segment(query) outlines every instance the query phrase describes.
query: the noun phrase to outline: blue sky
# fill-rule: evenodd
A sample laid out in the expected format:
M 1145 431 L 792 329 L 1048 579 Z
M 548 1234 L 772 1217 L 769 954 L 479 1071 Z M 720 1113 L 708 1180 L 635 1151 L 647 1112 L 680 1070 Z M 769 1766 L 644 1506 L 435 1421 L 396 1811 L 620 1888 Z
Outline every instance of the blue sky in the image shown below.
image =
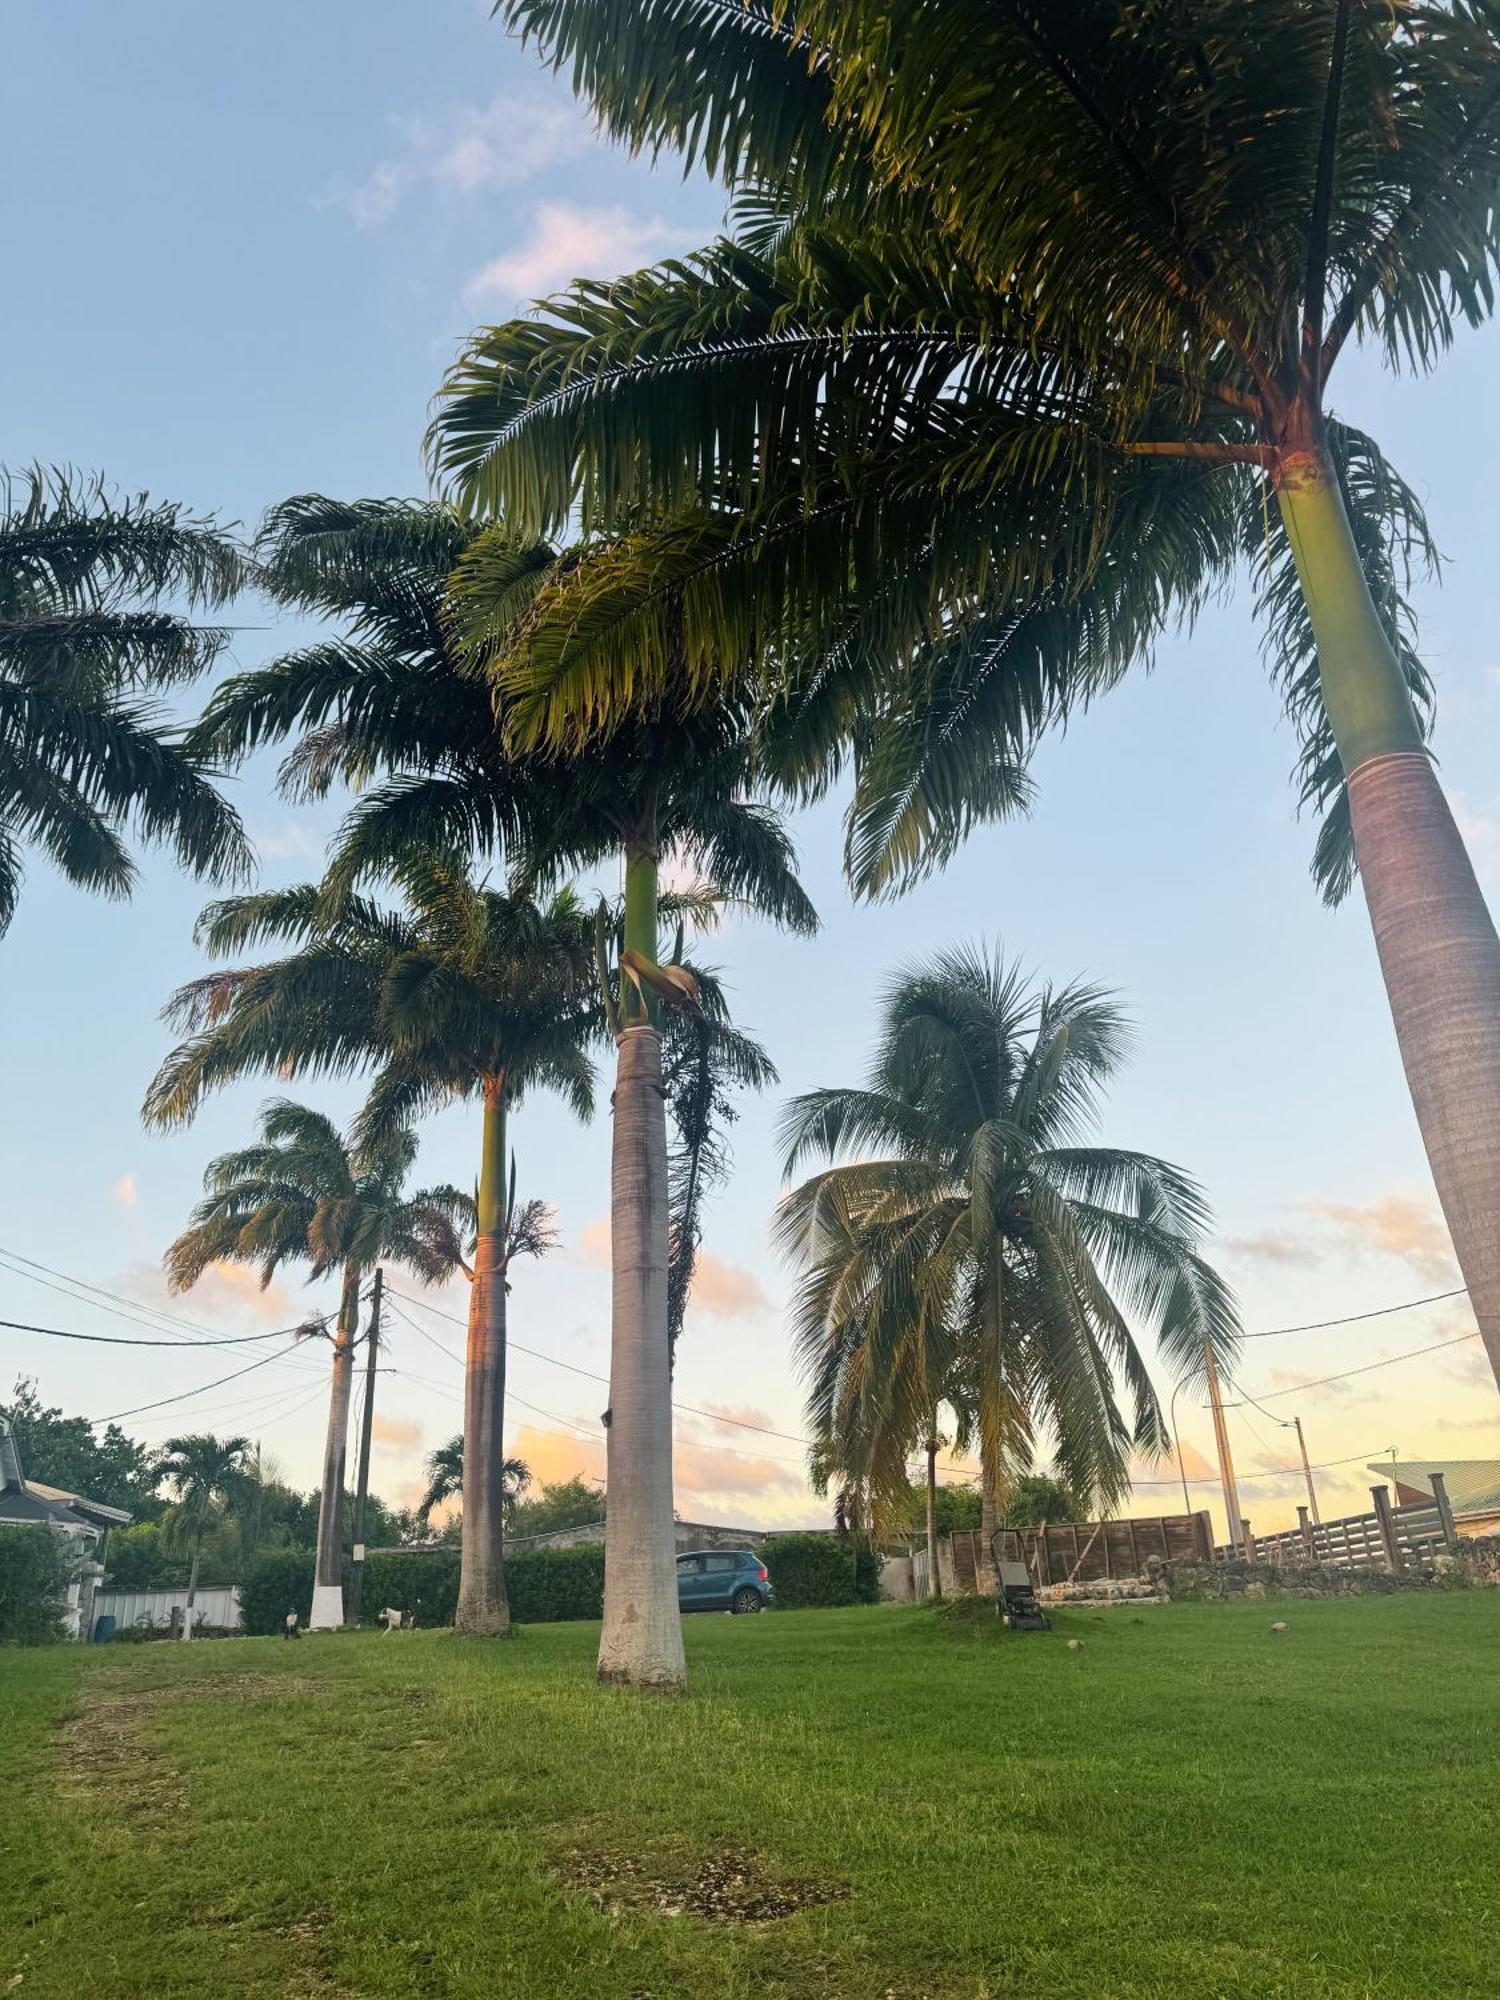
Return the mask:
M 431 397 L 466 331 L 581 273 L 607 274 L 695 244 L 718 225 L 720 194 L 599 144 L 566 89 L 505 38 L 478 0 L 270 0 L 240 11 L 178 0 L 7 0 L 0 228 L 9 282 L 0 333 L 0 460 L 70 462 L 245 523 L 288 493 L 409 494 L 424 490 L 419 446 Z M 983 935 L 1050 977 L 1086 972 L 1120 988 L 1138 1025 L 1136 1058 L 1110 1104 L 1106 1136 L 1167 1154 L 1200 1175 L 1217 1205 L 1220 1254 L 1254 1330 L 1362 1311 L 1457 1284 L 1405 1093 L 1362 906 L 1324 913 L 1305 873 L 1311 831 L 1293 816 L 1292 743 L 1264 674 L 1244 589 L 1039 756 L 1039 807 L 1028 822 L 980 832 L 946 873 L 894 907 L 852 909 L 839 881 L 837 801 L 798 822 L 806 879 L 826 926 L 811 947 L 737 922 L 714 945 L 739 1011 L 780 1063 L 782 1090 L 746 1107 L 735 1137 L 737 1176 L 710 1219 L 707 1266 L 679 1361 L 679 1398 L 796 1434 L 801 1428 L 766 1223 L 779 1189 L 774 1112 L 786 1092 L 858 1076 L 892 969 L 936 946 Z M 160 1307 L 159 1257 L 193 1201 L 205 1160 L 244 1137 L 262 1088 L 226 1093 L 185 1134 L 146 1136 L 137 1106 L 167 1042 L 156 1013 L 171 988 L 200 969 L 189 934 L 205 893 L 154 857 L 129 907 L 87 901 L 36 866 L 0 957 L 7 1140 L 0 1163 L 0 1246 Z M 1424 653 L 1439 679 L 1442 768 L 1491 893 L 1500 883 L 1500 662 L 1493 553 L 1499 335 L 1468 336 L 1431 379 L 1391 381 L 1365 353 L 1347 357 L 1334 390 L 1338 410 L 1373 431 L 1426 500 L 1448 565 L 1441 587 L 1420 587 Z M 607 1136 L 537 1099 L 515 1125 L 525 1188 L 557 1204 L 564 1249 L 516 1281 L 512 1333 L 541 1354 L 602 1371 L 607 1359 Z M 1314 1459 L 1482 1456 L 1500 1451 L 1500 1403 L 1473 1343 L 1267 1405 L 1304 1418 Z M 792 1443 L 683 1415 L 677 1504 L 687 1517 L 753 1522 L 817 1517 Z M 89 1349 L 0 1332 L 0 1385 L 28 1370 L 49 1399 L 96 1416 L 214 1380 L 235 1358 Z M 321 1427 L 319 1372 L 307 1355 L 126 1425 L 152 1439 L 184 1425 L 251 1430 L 299 1481 L 312 1482 Z M 400 1319 L 374 1466 L 381 1491 L 409 1494 L 423 1453 L 458 1426 L 458 1368 Z M 1251 1344 L 1241 1379 L 1260 1395 L 1471 1330 L 1461 1301 L 1341 1330 Z M 519 1449 L 544 1473 L 597 1469 L 602 1386 L 522 1354 L 512 1370 Z M 311 874 L 336 813 L 287 810 L 263 765 L 235 782 L 270 883 Z M 1284 1434 L 1254 1410 L 1233 1421 L 1252 1519 L 1267 1528 L 1289 1519 L 1295 1484 L 1263 1473 L 1288 1459 Z M 286 1324 L 307 1302 L 295 1278 L 263 1300 L 225 1275 L 171 1310 L 231 1332 Z M 130 1331 L 107 1314 L 0 1269 L 0 1315 L 97 1331 Z M 427 1130 L 423 1177 L 472 1179 L 473 1118 L 453 1112 Z M 247 666 L 298 640 L 302 628 L 250 603 L 233 654 Z M 1325 1474 L 1325 1513 L 1356 1507 L 1369 1483 L 1358 1461 Z M 1184 1433 L 1199 1453 L 1211 1449 L 1206 1417 L 1189 1409 Z M 441 1343 L 459 1344 L 459 1328 L 409 1308 Z M 1155 1512 L 1173 1488 L 1141 1485 L 1136 1511 Z

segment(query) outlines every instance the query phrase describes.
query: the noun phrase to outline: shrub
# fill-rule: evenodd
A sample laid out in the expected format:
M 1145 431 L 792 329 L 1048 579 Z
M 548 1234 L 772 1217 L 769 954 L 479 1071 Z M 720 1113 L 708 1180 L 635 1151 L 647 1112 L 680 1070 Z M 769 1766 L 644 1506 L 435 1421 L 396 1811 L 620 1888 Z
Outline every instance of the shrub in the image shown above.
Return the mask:
M 507 1586 L 513 1619 L 520 1624 L 595 1619 L 601 1616 L 604 1579 L 604 1550 L 600 1544 L 573 1548 L 537 1550 L 518 1555 L 506 1565 Z
M 61 1538 L 47 1527 L 0 1527 L 0 1645 L 41 1645 L 63 1637 L 63 1618 L 71 1568 L 69 1554 Z
M 883 1561 L 881 1553 L 866 1541 L 856 1545 L 854 1556 L 854 1585 L 856 1601 L 867 1605 L 881 1602 L 881 1576 Z
M 311 1550 L 283 1548 L 260 1553 L 249 1563 L 240 1586 L 242 1626 L 246 1634 L 280 1634 L 287 1610 L 295 1607 L 305 1627 L 310 1615 L 315 1559 Z
M 780 1609 L 823 1608 L 848 1605 L 858 1601 L 855 1553 L 828 1533 L 809 1532 L 778 1536 L 766 1545 L 765 1560 L 774 1590 L 773 1603 Z
M 373 1625 L 386 1607 L 412 1615 L 424 1627 L 451 1625 L 457 1602 L 460 1561 L 459 1549 L 442 1549 L 404 1554 L 377 1554 L 366 1559 L 361 1616 L 365 1625 Z

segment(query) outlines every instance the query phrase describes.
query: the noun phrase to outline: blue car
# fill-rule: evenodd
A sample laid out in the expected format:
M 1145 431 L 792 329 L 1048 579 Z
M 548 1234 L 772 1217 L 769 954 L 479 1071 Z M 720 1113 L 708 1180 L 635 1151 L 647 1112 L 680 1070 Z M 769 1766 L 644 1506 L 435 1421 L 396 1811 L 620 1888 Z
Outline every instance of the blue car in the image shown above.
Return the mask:
M 726 1611 L 738 1614 L 758 1613 L 765 1609 L 773 1591 L 766 1568 L 757 1555 L 748 1550 L 686 1552 L 677 1557 L 677 1586 L 680 1611 Z

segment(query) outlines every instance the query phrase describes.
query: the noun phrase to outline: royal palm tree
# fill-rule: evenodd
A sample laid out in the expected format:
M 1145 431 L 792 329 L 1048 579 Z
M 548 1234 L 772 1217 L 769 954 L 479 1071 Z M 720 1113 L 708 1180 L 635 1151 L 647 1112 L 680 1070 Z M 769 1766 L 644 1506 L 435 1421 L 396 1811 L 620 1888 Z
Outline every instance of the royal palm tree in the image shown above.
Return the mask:
M 1037 1434 L 1050 1432 L 1060 1474 L 1109 1508 L 1128 1491 L 1130 1451 L 1163 1451 L 1169 1434 L 1133 1327 L 1146 1329 L 1175 1374 L 1201 1371 L 1205 1348 L 1232 1357 L 1239 1332 L 1233 1297 L 1195 1248 L 1209 1218 L 1201 1190 L 1181 1169 L 1143 1152 L 1088 1144 L 1105 1088 L 1124 1056 L 1128 1029 L 1112 995 L 1093 985 L 1038 986 L 985 949 L 955 949 L 898 976 L 885 997 L 881 1038 L 865 1088 L 827 1088 L 794 1099 L 782 1119 L 788 1175 L 811 1154 L 857 1156 L 817 1174 L 784 1199 L 777 1236 L 805 1268 L 794 1316 L 795 1349 L 810 1378 L 809 1417 L 826 1461 L 862 1481 L 877 1504 L 908 1504 L 907 1461 L 943 1398 L 963 1412 L 970 1382 L 983 1471 L 986 1547 L 1007 1480 L 1028 1468 Z M 1134 1408 L 1130 1422 L 1118 1410 L 1116 1378 L 1122 1377 Z
M 425 1525 L 435 1508 L 463 1494 L 465 1485 L 465 1437 L 456 1435 L 431 1453 L 426 1462 L 428 1484 L 417 1510 L 417 1518 Z M 505 1520 L 509 1525 L 519 1498 L 531 1484 L 530 1470 L 523 1461 L 515 1457 L 501 1460 L 499 1483 Z
M 203 758 L 188 749 L 159 702 L 160 693 L 204 674 L 222 650 L 227 634 L 164 606 L 178 601 L 193 611 L 220 604 L 240 585 L 243 563 L 232 539 L 210 520 L 193 518 L 176 505 L 114 496 L 101 482 L 38 469 L 17 477 L 0 473 L 0 933 L 8 926 L 18 902 L 25 846 L 37 847 L 76 885 L 111 896 L 128 896 L 137 876 L 127 836 L 169 844 L 181 866 L 213 876 L 240 871 L 249 855 L 238 818 L 212 786 Z
M 598 1667 L 602 1678 L 665 1689 L 684 1683 L 672 1523 L 669 1266 L 673 1238 L 662 1056 L 663 1014 L 707 1009 L 703 980 L 660 958 L 660 862 L 674 853 L 689 856 L 711 891 L 804 932 L 816 924 L 779 821 L 753 797 L 758 783 L 757 710 L 747 697 L 726 699 L 685 718 L 664 703 L 597 740 L 515 746 L 494 668 L 522 644 L 538 597 L 596 574 L 590 566 L 492 527 L 475 530 L 447 508 L 390 502 L 337 503 L 313 496 L 287 503 L 270 517 L 261 545 L 268 585 L 292 602 L 349 620 L 350 638 L 323 643 L 224 685 L 194 738 L 204 753 L 234 759 L 258 744 L 302 731 L 284 771 L 292 790 L 322 794 L 338 780 L 368 784 L 335 847 L 328 893 L 450 848 L 496 852 L 537 880 L 622 862 L 626 881 L 607 1019 L 617 1047 L 612 1158 L 613 1295 L 605 1612 Z M 768 1068 L 759 1052 L 718 1037 L 732 1067 L 753 1081 Z
M 341 1278 L 341 1301 L 332 1338 L 332 1381 L 320 1497 L 312 1627 L 342 1625 L 341 1517 L 350 1399 L 362 1282 L 366 1273 L 385 1261 L 403 1264 L 426 1282 L 443 1283 L 457 1267 L 468 1200 L 452 1187 L 405 1193 L 418 1144 L 409 1130 L 384 1128 L 370 1141 L 349 1141 L 328 1117 L 287 1099 L 262 1107 L 259 1143 L 215 1158 L 205 1172 L 205 1196 L 195 1208 L 190 1227 L 170 1245 L 165 1261 L 172 1290 L 187 1290 L 212 1264 L 231 1260 L 255 1267 L 266 1286 L 283 1262 L 306 1261 L 314 1280 L 335 1272 Z
M 552 1241 L 548 1210 L 538 1201 L 517 1205 L 514 1163 L 507 1161 L 508 1118 L 530 1088 L 553 1087 L 584 1119 L 592 1114 L 592 1064 L 586 1049 L 599 1036 L 591 924 L 567 889 L 539 904 L 522 885 L 501 891 L 475 881 L 458 855 L 418 851 L 395 870 L 405 909 L 386 912 L 354 894 L 326 895 L 315 885 L 225 900 L 205 911 L 198 937 L 218 957 L 274 939 L 293 946 L 289 957 L 214 973 L 178 991 L 167 1013 L 190 1036 L 164 1063 L 147 1095 L 148 1122 L 182 1123 L 214 1083 L 245 1074 L 336 1074 L 378 1068 L 357 1130 L 363 1143 L 378 1143 L 425 1113 L 460 1100 L 482 1104 L 472 1261 L 458 1260 L 470 1286 L 464 1426 L 469 1452 L 457 1626 L 468 1633 L 498 1635 L 510 1630 L 503 1571 L 502 1459 L 505 1409 L 506 1303 L 513 1260 L 544 1253 Z
M 1108 686 L 1245 559 L 1256 569 L 1269 654 L 1300 736 L 1302 800 L 1324 814 L 1314 871 L 1333 900 L 1361 876 L 1413 1102 L 1459 1262 L 1496 1372 L 1500 1354 L 1500 944 L 1425 745 L 1432 697 L 1400 591 L 1403 560 L 1430 549 L 1420 507 L 1371 440 L 1329 412 L 1328 385 L 1350 340 L 1373 340 L 1392 364 L 1425 368 L 1492 311 L 1500 243 L 1500 17 L 1488 0 L 1181 0 L 1079 0 L 1068 8 L 1008 0 L 789 0 L 773 7 L 680 0 L 508 0 L 500 11 L 575 79 L 608 131 L 638 147 L 676 146 L 733 184 L 737 239 L 610 286 L 581 283 L 543 315 L 480 335 L 454 373 L 435 431 L 436 457 L 468 500 L 504 514 L 518 533 L 548 533 L 577 507 L 586 533 L 622 534 L 650 512 L 698 512 L 701 547 L 716 546 L 712 629 L 679 631 L 672 649 L 640 639 L 663 624 L 649 592 L 622 615 L 612 644 L 595 626 L 573 685 L 554 654 L 556 700 L 576 705 L 579 673 L 636 701 L 656 676 L 709 685 L 756 645 L 788 686 L 838 696 L 861 767 L 849 855 L 857 883 L 879 892 L 942 857 L 975 821 L 1023 803 L 1022 762 L 1033 735 Z
M 191 1552 L 182 1639 L 191 1639 L 202 1543 L 206 1530 L 222 1518 L 224 1511 L 245 1498 L 254 1480 L 251 1443 L 241 1435 L 222 1439 L 211 1434 L 198 1433 L 173 1436 L 164 1443 L 157 1465 L 158 1479 L 170 1485 L 177 1498 L 167 1522 L 171 1539 L 184 1538 Z

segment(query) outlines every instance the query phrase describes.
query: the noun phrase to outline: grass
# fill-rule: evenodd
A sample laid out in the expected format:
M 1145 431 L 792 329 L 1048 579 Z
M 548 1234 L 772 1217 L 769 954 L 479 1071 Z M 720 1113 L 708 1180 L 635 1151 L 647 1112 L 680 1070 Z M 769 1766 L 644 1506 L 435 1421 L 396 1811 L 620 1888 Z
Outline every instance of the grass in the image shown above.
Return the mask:
M 492 1996 L 513 2000 L 645 2000 L 667 1995 L 784 1996 L 789 2000 L 1000 2000 L 1000 1996 L 1201 2000 L 1493 1994 L 1500 1941 L 1500 1591 L 1435 1597 L 1074 1612 L 1040 1636 L 946 1631 L 927 1611 L 886 1609 L 689 1621 L 690 1697 L 663 1702 L 595 1688 L 592 1627 L 537 1627 L 500 1646 L 420 1633 L 0 1653 L 0 1993 L 30 2000 L 67 1996 Z M 698 1887 L 743 1899 L 747 1868 L 756 1909 L 827 1896 L 760 1922 L 720 1922 L 692 1913 Z

